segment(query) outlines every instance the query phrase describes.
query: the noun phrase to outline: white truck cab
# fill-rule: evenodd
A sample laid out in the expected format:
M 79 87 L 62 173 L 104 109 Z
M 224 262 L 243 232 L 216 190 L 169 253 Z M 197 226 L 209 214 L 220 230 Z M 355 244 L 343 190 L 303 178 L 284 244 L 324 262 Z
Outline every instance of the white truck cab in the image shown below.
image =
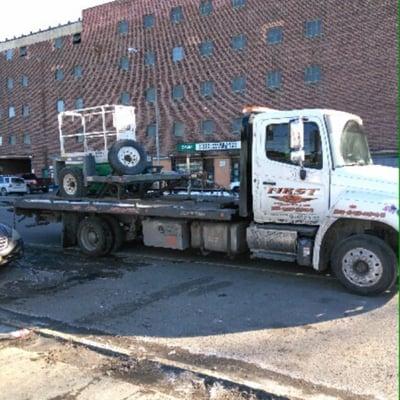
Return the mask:
M 253 222 L 247 230 L 247 242 L 254 256 L 280 260 L 297 260 L 300 264 L 312 265 L 314 269 L 321 271 L 331 265 L 339 279 L 352 290 L 366 294 L 377 293 L 392 285 L 397 275 L 397 264 L 396 260 L 398 225 L 398 169 L 373 165 L 361 118 L 348 113 L 322 109 L 310 109 L 283 111 L 258 108 L 249 112 L 248 146 L 251 151 L 251 186 L 251 191 Z

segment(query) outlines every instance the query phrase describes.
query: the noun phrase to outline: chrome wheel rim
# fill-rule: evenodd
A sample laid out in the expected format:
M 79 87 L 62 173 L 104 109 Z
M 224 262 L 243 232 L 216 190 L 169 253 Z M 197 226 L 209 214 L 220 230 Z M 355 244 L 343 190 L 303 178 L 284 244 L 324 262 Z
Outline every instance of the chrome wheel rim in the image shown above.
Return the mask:
M 375 285 L 381 278 L 383 274 L 383 267 L 381 259 L 373 252 L 364 248 L 358 247 L 347 252 L 342 260 L 342 271 L 348 281 L 360 287 L 370 287 Z
M 138 151 L 133 147 L 124 146 L 118 151 L 118 155 L 117 156 L 120 163 L 125 166 L 130 167 L 134 167 L 139 164 L 140 159 L 140 155 Z
M 78 184 L 76 177 L 71 174 L 67 174 L 64 176 L 63 183 L 63 187 L 65 191 L 68 195 L 73 195 L 76 193 Z
M 100 240 L 98 233 L 94 227 L 90 225 L 86 226 L 82 229 L 82 234 L 81 239 L 84 246 L 87 250 L 92 251 L 96 250 L 99 244 Z

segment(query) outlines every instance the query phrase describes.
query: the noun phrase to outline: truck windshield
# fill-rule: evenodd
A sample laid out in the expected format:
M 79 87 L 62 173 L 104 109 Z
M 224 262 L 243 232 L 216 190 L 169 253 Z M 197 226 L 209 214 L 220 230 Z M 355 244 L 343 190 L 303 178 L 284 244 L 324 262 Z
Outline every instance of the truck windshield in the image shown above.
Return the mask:
M 340 166 L 361 165 L 368 165 L 373 164 L 369 150 L 367 138 L 363 128 L 356 120 L 349 120 L 344 126 L 340 141 L 340 153 L 344 163 Z

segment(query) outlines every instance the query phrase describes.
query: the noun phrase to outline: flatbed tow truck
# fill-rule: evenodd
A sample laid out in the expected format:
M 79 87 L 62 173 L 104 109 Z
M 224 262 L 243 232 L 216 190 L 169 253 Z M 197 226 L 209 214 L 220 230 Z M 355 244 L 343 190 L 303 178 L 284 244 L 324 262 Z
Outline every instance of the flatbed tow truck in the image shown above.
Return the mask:
M 101 190 L 90 196 L 69 198 L 53 195 L 17 199 L 14 206 L 16 215 L 35 216 L 38 222 L 63 221 L 62 243 L 64 247 L 79 246 L 85 254 L 101 256 L 117 250 L 126 241 L 139 238 L 148 246 L 182 250 L 193 248 L 208 252 L 221 252 L 232 256 L 247 252 L 253 257 L 270 260 L 291 261 L 321 271 L 331 268 L 343 285 L 352 292 L 363 295 L 375 295 L 393 288 L 397 278 L 398 227 L 398 169 L 373 165 L 361 119 L 357 115 L 332 110 L 312 109 L 280 111 L 262 107 L 247 107 L 244 112 L 241 140 L 241 176 L 239 196 L 232 193 L 218 196 L 193 195 L 190 190 L 182 194 L 176 193 L 167 183 L 187 181 L 186 177 L 156 170 L 134 176 L 110 176 L 93 178 L 93 157 L 84 158 L 83 181 L 86 185 L 94 181 L 118 186 L 118 190 Z M 133 183 L 147 182 L 146 190 L 129 190 Z

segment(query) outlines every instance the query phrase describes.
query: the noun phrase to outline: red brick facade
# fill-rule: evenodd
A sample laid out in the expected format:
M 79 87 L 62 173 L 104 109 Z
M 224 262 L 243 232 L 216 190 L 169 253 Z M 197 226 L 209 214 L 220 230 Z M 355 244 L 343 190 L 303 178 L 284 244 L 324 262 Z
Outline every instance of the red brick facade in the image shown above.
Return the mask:
M 149 87 L 157 87 L 160 116 L 161 155 L 173 155 L 177 142 L 236 140 L 238 136 L 232 133 L 232 123 L 245 104 L 261 104 L 282 109 L 313 107 L 335 108 L 358 114 L 363 118 L 372 148 L 376 150 L 397 148 L 397 121 L 396 112 L 397 80 L 396 72 L 397 48 L 397 2 L 393 0 L 370 1 L 366 0 L 339 1 L 333 0 L 246 0 L 244 7 L 234 9 L 231 0 L 212 0 L 213 12 L 206 17 L 199 12 L 200 0 L 118 0 L 83 11 L 81 44 L 72 44 L 72 36 L 65 36 L 62 49 L 56 49 L 52 40 L 29 44 L 26 58 L 15 54 L 12 60 L 7 60 L 4 54 L 0 54 L 0 134 L 2 138 L 0 156 L 32 155 L 34 169 L 40 173 L 59 152 L 56 105 L 57 99 L 63 99 L 67 109 L 73 109 L 77 98 L 83 98 L 85 107 L 119 101 L 122 92 L 129 92 L 132 104 L 137 107 L 139 141 L 144 141 L 150 151 L 154 151 L 154 138 L 146 135 L 147 126 L 155 121 L 155 106 L 146 102 L 145 93 Z M 317 64 L 321 69 L 321 81 L 314 84 L 304 83 L 305 68 Z M 312 39 L 305 35 L 305 21 L 321 19 L 322 34 Z M 266 83 L 267 72 L 280 71 L 282 79 L 280 90 L 268 90 Z M 267 44 L 266 32 L 276 26 L 282 27 L 283 39 L 279 44 Z M 232 93 L 232 80 L 238 76 L 246 76 L 246 87 L 243 93 Z M 246 35 L 247 45 L 243 51 L 235 51 L 231 46 L 232 36 Z M 214 96 L 206 100 L 200 93 L 201 82 L 214 82 Z M 208 40 L 214 43 L 213 55 L 205 58 L 200 55 L 199 44 Z M 171 8 L 182 6 L 183 20 L 175 25 L 170 18 Z M 200 129 L 203 120 L 214 120 L 215 134 L 205 135 Z M 172 49 L 177 46 L 184 47 L 185 58 L 177 63 L 172 62 Z M 172 90 L 175 85 L 184 85 L 184 100 L 172 101 Z M 184 137 L 176 137 L 173 132 L 174 121 L 185 124 Z M 155 18 L 154 27 L 150 29 L 143 28 L 143 16 L 153 14 Z M 156 61 L 154 66 L 145 66 L 145 53 L 154 52 Z M 125 56 L 130 60 L 129 72 L 119 69 L 120 58 Z M 119 34 L 117 29 L 120 20 L 128 21 L 128 33 Z M 82 66 L 83 77 L 75 78 L 72 74 L 73 66 Z M 63 69 L 64 80 L 55 80 L 55 68 Z M 22 117 L 22 105 L 30 105 L 30 116 Z M 8 108 L 15 106 L 16 117 L 8 119 Z M 7 90 L 7 78 L 14 78 L 14 89 Z M 24 133 L 30 133 L 31 145 L 23 144 Z M 30 79 L 27 87 L 21 85 L 22 74 Z M 9 135 L 15 135 L 16 144 L 9 144 Z

